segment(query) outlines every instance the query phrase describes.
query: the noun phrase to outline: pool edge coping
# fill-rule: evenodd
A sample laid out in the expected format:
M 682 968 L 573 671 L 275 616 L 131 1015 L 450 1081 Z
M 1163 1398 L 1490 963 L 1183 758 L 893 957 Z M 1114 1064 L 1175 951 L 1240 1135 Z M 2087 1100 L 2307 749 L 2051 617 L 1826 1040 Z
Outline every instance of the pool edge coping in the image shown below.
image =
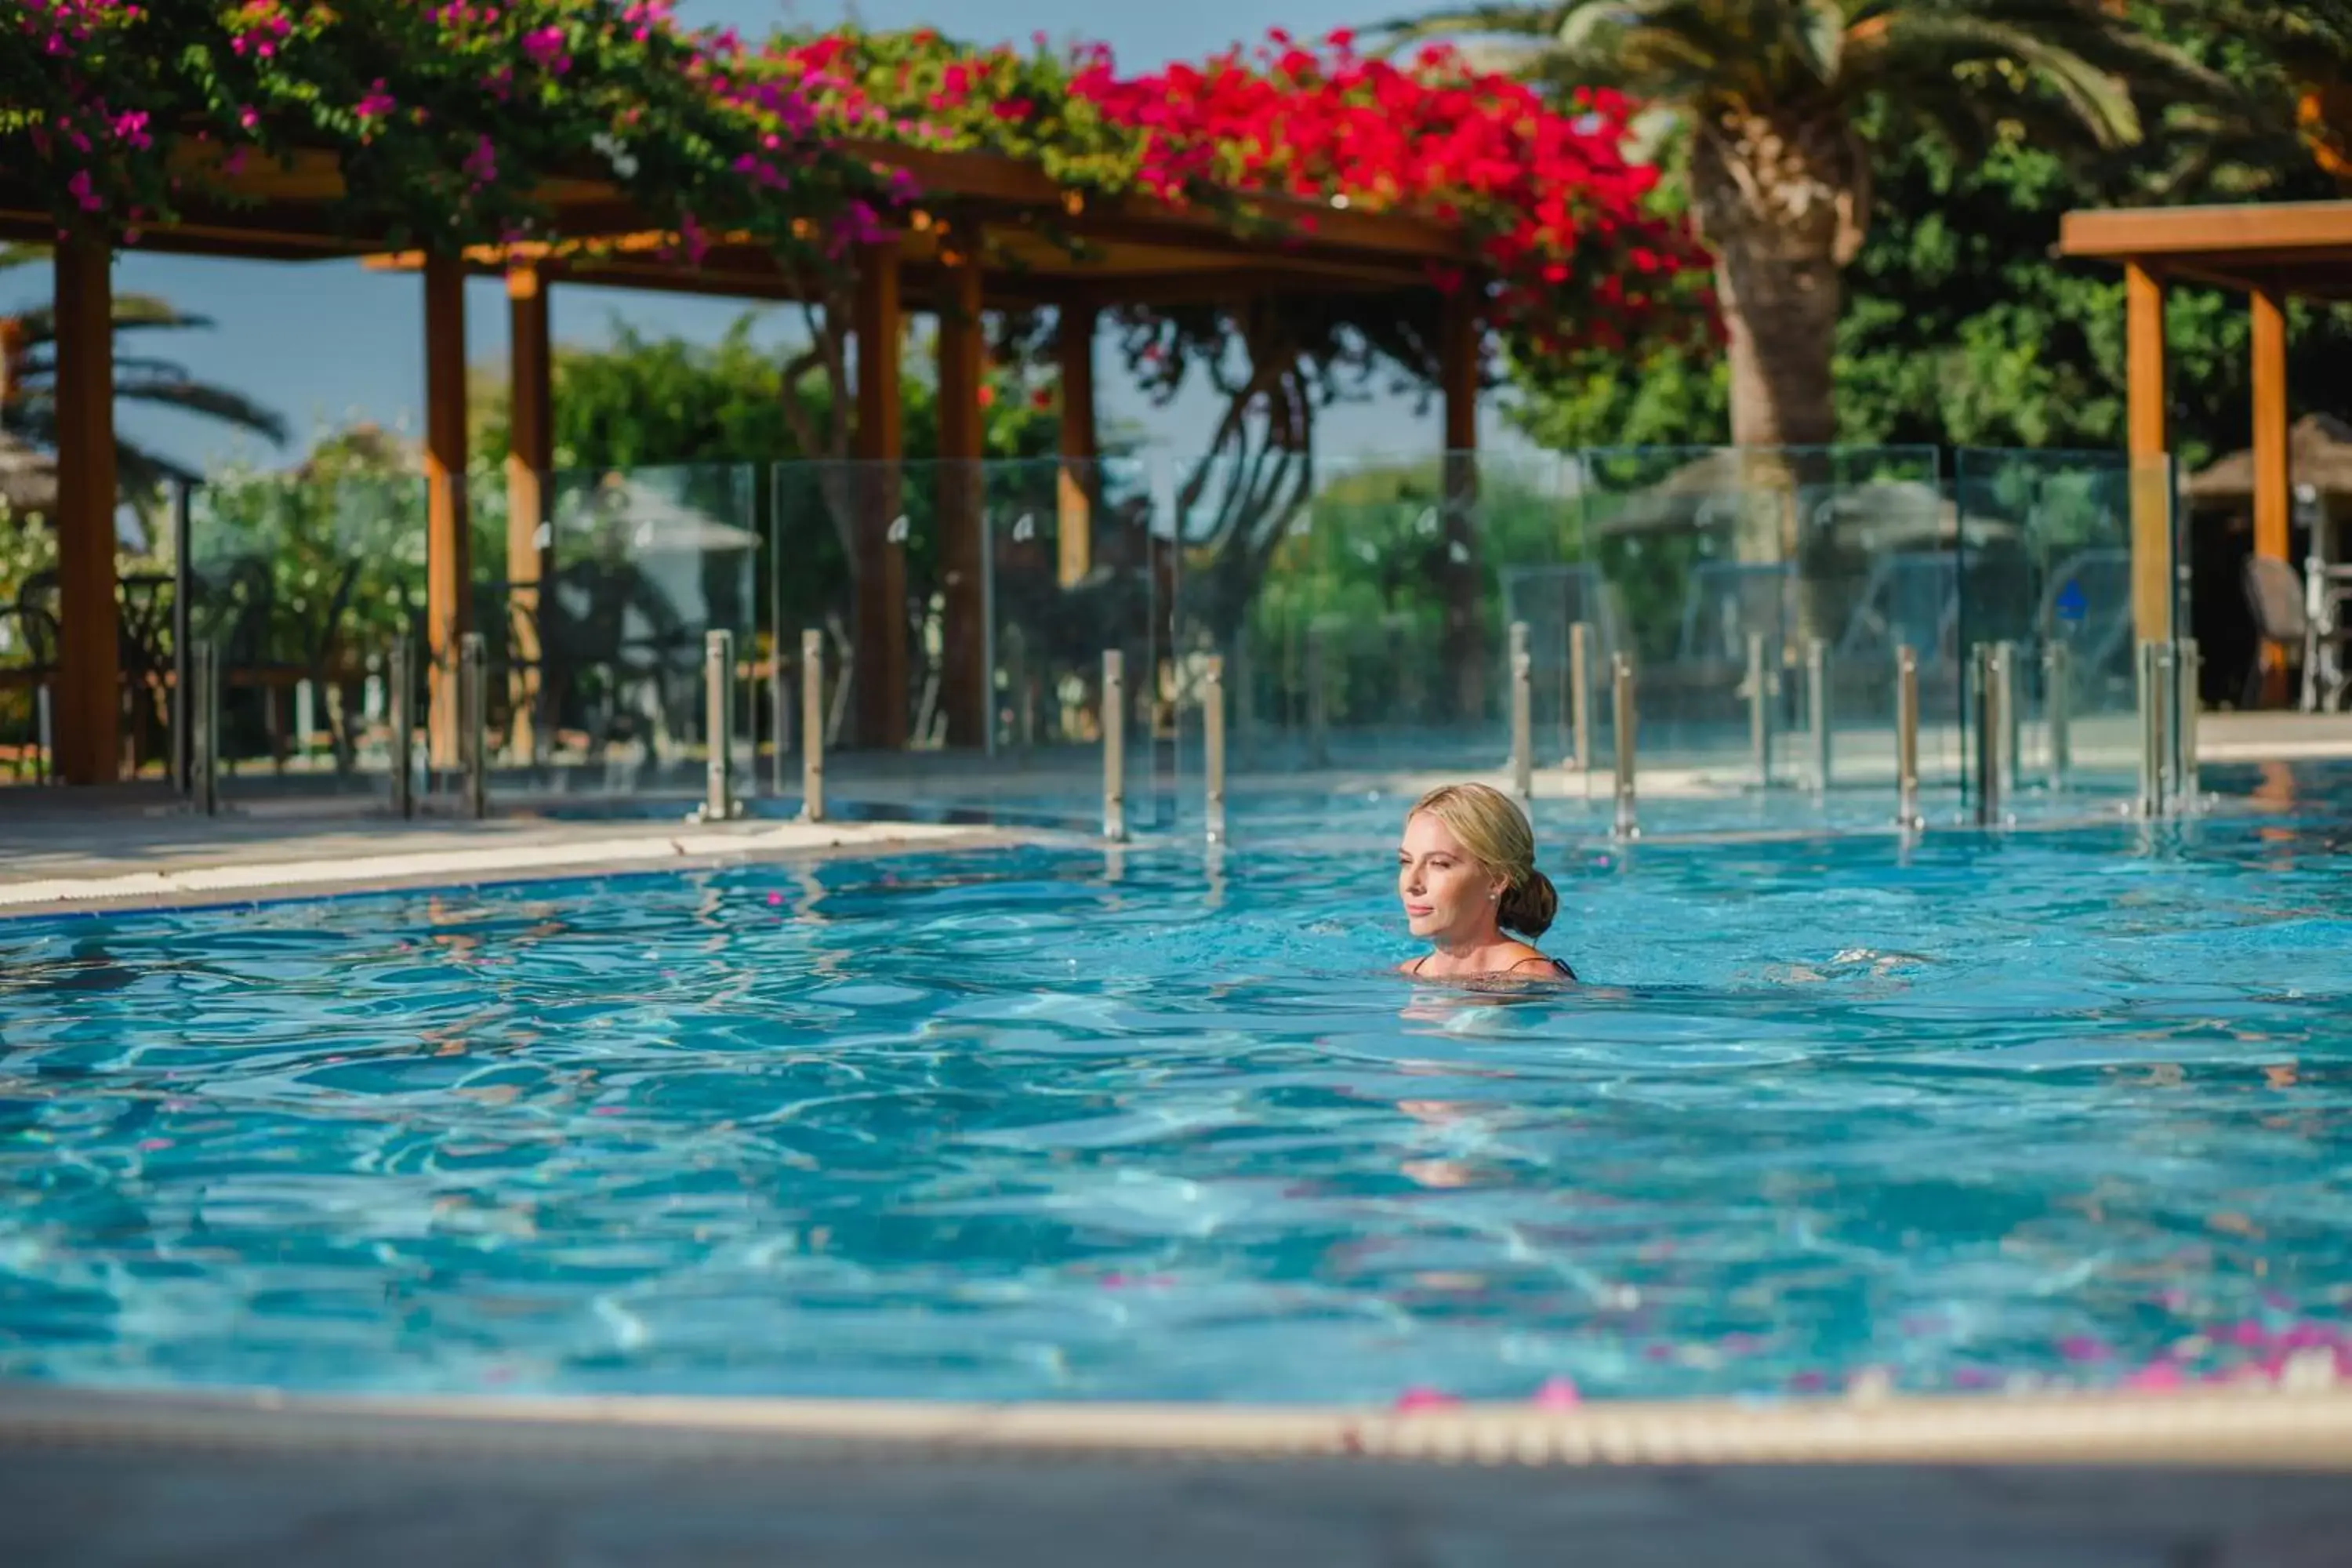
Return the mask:
M 873 858 L 1054 846 L 1069 836 L 1045 829 L 895 822 L 813 825 L 794 823 L 689 827 L 566 842 L 478 846 L 383 852 L 354 858 L 235 861 L 98 876 L 0 880 L 0 925 L 18 919 L 336 898 L 441 888 L 459 889 L 579 878 L 699 869 L 738 864 Z
M 681 1451 L 897 1459 L 1126 1459 L 1379 1461 L 1533 1467 L 1892 1464 L 2231 1465 L 2310 1471 L 2352 1470 L 2352 1390 L 2332 1387 L 1822 1397 L 1766 1403 L 1601 1401 L 1556 1409 L 1526 1405 L 1467 1404 L 1430 1408 L 1024 1402 L 998 1404 L 691 1396 L 310 1395 L 267 1388 L 131 1391 L 0 1382 L 0 1452 L 39 1446 L 528 1457 L 595 1453 L 674 1458 Z

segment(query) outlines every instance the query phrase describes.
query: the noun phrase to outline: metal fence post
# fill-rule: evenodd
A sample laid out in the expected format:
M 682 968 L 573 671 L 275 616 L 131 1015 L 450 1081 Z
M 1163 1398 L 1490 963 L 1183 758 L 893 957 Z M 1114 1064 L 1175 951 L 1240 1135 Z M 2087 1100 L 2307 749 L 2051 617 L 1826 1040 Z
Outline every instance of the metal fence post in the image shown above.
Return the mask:
M 801 643 L 801 701 L 803 819 L 813 824 L 825 819 L 824 786 L 826 729 L 824 699 L 824 633 L 819 628 L 803 629 Z
M 1116 648 L 1104 651 L 1102 666 L 1101 729 L 1103 750 L 1103 836 L 1108 840 L 1122 841 L 1127 837 L 1125 799 L 1126 686 L 1123 652 Z
M 1223 658 L 1213 654 L 1205 659 L 1203 701 L 1203 741 L 1205 784 L 1206 836 L 1211 843 L 1221 843 L 1226 838 L 1226 702 L 1223 679 Z
M 2064 643 L 2053 642 L 2044 649 L 2044 716 L 2047 737 L 2048 787 L 2054 793 L 2064 790 L 2071 769 L 2071 725 L 2072 681 L 2070 651 Z
M 1759 787 L 1769 787 L 1771 782 L 1770 755 L 1771 737 L 1766 666 L 1766 641 L 1761 634 L 1750 633 L 1747 639 L 1747 682 L 1748 700 L 1751 758 Z
M 1639 837 L 1636 787 L 1638 697 L 1633 663 L 1629 656 L 1622 652 L 1612 655 L 1615 816 L 1614 834 L 1622 840 Z
M 45 680 L 35 689 L 37 780 L 45 784 L 52 781 L 56 775 L 55 731 L 52 689 Z
M 1973 726 L 1976 818 L 1979 825 L 1991 826 L 2000 821 L 2004 772 L 2001 758 L 2002 715 L 2000 696 L 2000 649 L 1992 644 L 1977 644 L 1971 650 L 1970 664 L 1973 691 Z
M 409 635 L 401 632 L 393 638 L 387 661 L 391 805 L 394 815 L 404 819 L 415 816 L 415 672 L 414 648 Z
M 731 722 L 734 704 L 734 638 L 730 630 L 716 629 L 707 632 L 704 664 L 705 688 L 706 795 L 696 819 L 708 822 L 730 820 L 740 813 L 733 793 Z
M 1896 725 L 1897 826 L 1907 832 L 1919 828 L 1923 822 L 1919 808 L 1919 769 L 1918 739 L 1920 712 L 1916 651 L 1906 646 L 1897 649 Z
M 1305 632 L 1305 672 L 1307 683 L 1307 715 L 1309 766 L 1321 767 L 1329 765 L 1325 645 L 1321 629 L 1310 622 Z
M 1815 637 L 1809 640 L 1806 651 L 1806 701 L 1811 757 L 1811 785 L 1816 795 L 1825 795 L 1831 784 L 1832 743 L 1829 650 L 1826 639 Z
M 1580 620 L 1570 627 L 1570 698 L 1574 765 L 1590 778 L 1596 762 L 1591 750 L 1591 671 L 1590 665 L 1591 625 Z
M 2184 638 L 2176 643 L 2173 673 L 2177 700 L 2174 728 L 2175 760 L 2174 775 L 2177 808 L 2186 813 L 2197 810 L 2201 785 L 2198 752 L 2200 701 L 2201 649 L 2194 638 Z
M 219 814 L 219 663 L 217 647 L 209 637 L 192 639 L 183 673 L 189 687 L 185 699 L 189 724 L 191 797 L 194 809 L 208 816 Z
M 1508 627 L 1508 652 L 1510 680 L 1510 760 L 1513 793 L 1524 808 L 1532 802 L 1533 768 L 1532 705 L 1532 661 L 1529 645 L 1529 627 L 1525 621 L 1514 621 Z
M 2143 640 L 2137 647 L 2136 687 L 2138 753 L 2137 805 L 2140 816 L 2152 817 L 2161 814 L 2164 805 L 2165 692 L 2158 643 Z
M 463 809 L 467 816 L 479 819 L 488 815 L 488 781 L 487 648 L 481 633 L 466 633 L 460 638 L 458 655 L 458 688 L 459 754 L 463 771 Z
M 2001 767 L 2004 793 L 2013 795 L 2021 785 L 2021 747 L 2022 731 L 2017 644 L 2003 639 L 1994 644 L 1994 689 L 1999 706 L 1998 714 Z
M 768 676 L 768 691 L 772 744 L 768 792 L 778 798 L 787 794 L 789 753 L 793 746 L 794 694 L 785 677 L 782 634 L 781 628 L 772 635 Z
M 194 650 L 192 541 L 194 481 L 180 479 L 173 483 L 172 524 L 173 598 L 172 614 L 173 645 L 177 668 L 173 690 L 173 775 L 175 788 L 184 795 L 193 791 L 194 761 L 189 663 Z

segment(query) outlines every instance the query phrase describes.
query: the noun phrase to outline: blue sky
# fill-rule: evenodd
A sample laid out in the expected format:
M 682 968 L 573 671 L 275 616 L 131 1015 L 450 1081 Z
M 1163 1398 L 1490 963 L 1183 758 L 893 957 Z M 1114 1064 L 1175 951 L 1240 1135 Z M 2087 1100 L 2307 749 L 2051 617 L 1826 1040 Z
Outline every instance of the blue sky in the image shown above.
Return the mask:
M 215 328 L 157 346 L 204 377 L 235 386 L 278 409 L 295 428 L 293 449 L 283 455 L 173 415 L 122 410 L 125 432 L 199 465 L 236 458 L 271 465 L 289 460 L 320 430 L 362 419 L 421 429 L 422 314 L 419 284 L 412 278 L 365 273 L 357 263 L 277 264 L 131 254 L 116 268 L 117 289 L 155 293 L 215 321 Z M 867 26 L 931 25 L 974 40 L 1024 40 L 1034 32 L 1106 40 L 1132 68 L 1204 55 L 1262 36 L 1274 18 L 1248 0 L 866 0 L 853 7 L 835 0 L 681 0 L 682 17 L 760 33 L 781 21 L 824 25 L 848 14 Z M 616 317 L 643 331 L 712 339 L 746 307 L 740 303 L 571 287 L 553 293 L 553 326 L 562 342 L 604 342 Z M 1329 456 L 1433 450 L 1439 439 L 1436 410 L 1418 411 L 1408 398 L 1334 409 L 1321 424 L 1321 447 Z M 1279 24 L 1304 36 L 1391 16 L 1399 0 L 1283 0 Z M 471 285 L 468 300 L 469 358 L 500 361 L 507 348 L 502 289 L 492 279 Z M 1153 427 L 1180 453 L 1202 440 L 1213 414 L 1204 397 L 1153 416 Z M 1106 355 L 1101 395 L 1106 416 L 1141 414 L 1143 406 Z M 48 280 L 29 268 L 0 277 L 0 308 L 46 295 Z M 779 311 L 767 330 L 781 334 L 786 322 Z

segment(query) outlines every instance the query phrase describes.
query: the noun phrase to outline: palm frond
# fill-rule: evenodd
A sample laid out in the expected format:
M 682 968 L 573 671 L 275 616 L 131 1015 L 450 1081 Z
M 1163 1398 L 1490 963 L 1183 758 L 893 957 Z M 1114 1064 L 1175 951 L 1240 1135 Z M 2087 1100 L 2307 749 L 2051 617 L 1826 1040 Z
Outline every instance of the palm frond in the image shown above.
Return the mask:
M 235 391 L 204 383 L 178 380 L 120 382 L 115 389 L 117 398 L 164 406 L 229 424 L 265 437 L 274 445 L 283 446 L 289 437 L 286 423 L 280 415 Z
M 1542 5 L 1490 4 L 1445 8 L 1420 15 L 1392 17 L 1364 29 L 1366 37 L 1390 54 L 1412 43 L 1445 38 L 1475 37 L 1496 38 L 1502 37 L 1547 38 L 1555 28 L 1563 5 L 1556 3 Z
M 211 317 L 182 311 L 162 298 L 136 293 L 115 295 L 110 304 L 113 331 L 208 329 L 216 324 Z M 14 318 L 19 324 L 23 342 L 31 346 L 55 342 L 56 319 L 52 305 L 39 305 L 14 314 Z
M 2140 118 L 2128 84 L 2066 47 L 2024 27 L 1981 14 L 1912 6 L 1889 14 L 1887 26 L 1859 43 L 1852 55 L 1855 70 L 1883 90 L 1895 92 L 1956 75 L 1970 65 L 2011 66 L 2024 78 L 2029 89 L 2044 91 L 2066 108 L 2081 132 L 2103 148 L 2127 145 L 2140 139 Z

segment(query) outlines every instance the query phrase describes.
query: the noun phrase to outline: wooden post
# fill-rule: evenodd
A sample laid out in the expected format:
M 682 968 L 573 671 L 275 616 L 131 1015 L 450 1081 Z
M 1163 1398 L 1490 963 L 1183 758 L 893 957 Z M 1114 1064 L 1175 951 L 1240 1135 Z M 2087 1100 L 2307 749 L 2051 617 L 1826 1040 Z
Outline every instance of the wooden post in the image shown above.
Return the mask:
M 2251 295 L 2253 486 L 2253 550 L 2258 558 L 2288 560 L 2292 500 L 2292 475 L 2286 378 L 2286 329 L 2284 299 L 2275 291 L 2257 289 Z M 2260 650 L 2264 706 L 2282 706 L 2287 696 L 2286 649 L 2266 641 Z
M 2163 282 L 2138 261 L 2126 265 L 2127 433 L 2130 463 L 2132 583 L 2135 631 L 2138 640 L 2169 640 L 2175 589 L 2173 579 L 2172 497 L 2166 456 L 2168 445 Z
M 1067 306 L 1062 310 L 1056 337 L 1061 401 L 1059 454 L 1062 460 L 1057 481 L 1057 580 L 1065 589 L 1075 585 L 1090 573 L 1092 566 L 1093 498 L 1099 479 L 1096 469 L 1099 456 L 1095 380 L 1095 343 L 1098 315 L 1092 306 Z
M 1486 713 L 1486 668 L 1483 598 L 1475 508 L 1478 495 L 1477 405 L 1483 352 L 1483 326 L 1478 316 L 1480 291 L 1466 280 L 1444 298 L 1440 373 L 1444 411 L 1444 526 L 1446 557 L 1440 573 L 1445 585 L 1444 658 L 1453 676 L 1456 717 L 1474 722 Z
M 520 263 L 509 267 L 506 278 L 510 316 L 509 448 L 505 466 L 509 510 L 507 531 L 508 615 L 510 653 L 509 683 L 513 747 L 525 759 L 538 755 L 537 705 L 544 679 L 541 616 L 554 563 L 547 483 L 552 465 L 551 343 L 547 282 L 535 264 Z
M 60 615 L 58 698 L 53 710 L 58 773 L 68 784 L 114 783 L 119 776 L 121 709 L 114 513 L 117 506 L 110 243 L 102 233 L 78 231 L 61 239 L 54 253 L 55 411 L 58 458 L 56 530 L 59 552 Z
M 430 763 L 434 768 L 453 769 L 459 765 L 457 655 L 461 637 L 472 630 L 470 598 L 470 539 L 465 492 L 467 429 L 464 269 L 458 259 L 435 257 L 425 267 L 427 522 L 427 623 Z
M 898 466 L 903 454 L 899 352 L 902 329 L 899 252 L 894 240 L 861 247 L 857 268 L 855 314 L 857 416 L 856 447 L 859 461 L 852 488 L 856 541 L 855 655 L 851 671 L 861 741 L 868 746 L 895 749 L 905 745 L 908 723 L 906 571 Z
M 947 236 L 941 252 L 942 290 L 938 317 L 939 543 L 944 602 L 942 701 L 950 746 L 984 745 L 992 675 L 989 666 L 981 463 L 984 454 L 982 398 L 983 382 L 982 282 L 979 230 L 961 227 Z

